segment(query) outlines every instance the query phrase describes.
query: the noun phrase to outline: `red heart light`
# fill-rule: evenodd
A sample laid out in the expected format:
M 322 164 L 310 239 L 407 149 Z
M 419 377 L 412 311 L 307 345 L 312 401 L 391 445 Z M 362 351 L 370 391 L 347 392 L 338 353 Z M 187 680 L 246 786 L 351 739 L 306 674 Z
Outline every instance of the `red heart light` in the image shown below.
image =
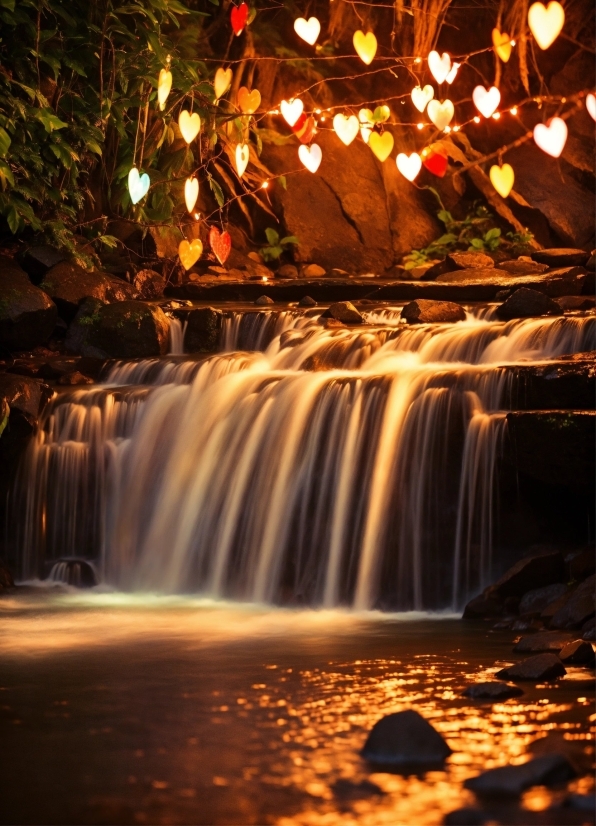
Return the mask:
M 212 250 L 222 267 L 229 255 L 231 250 L 231 236 L 227 231 L 221 232 L 214 226 L 210 228 L 209 235 L 209 242 Z
M 249 11 L 248 5 L 243 1 L 239 6 L 233 6 L 231 12 L 231 24 L 234 31 L 235 35 L 240 35 L 245 27 L 248 19 Z
M 429 147 L 421 154 L 423 166 L 437 177 L 443 177 L 446 172 L 448 164 L 448 158 L 445 150 L 441 147 Z
M 292 131 L 296 134 L 301 143 L 307 144 L 310 143 L 315 133 L 315 121 L 313 117 L 306 116 L 303 112 L 296 124 L 292 127 Z

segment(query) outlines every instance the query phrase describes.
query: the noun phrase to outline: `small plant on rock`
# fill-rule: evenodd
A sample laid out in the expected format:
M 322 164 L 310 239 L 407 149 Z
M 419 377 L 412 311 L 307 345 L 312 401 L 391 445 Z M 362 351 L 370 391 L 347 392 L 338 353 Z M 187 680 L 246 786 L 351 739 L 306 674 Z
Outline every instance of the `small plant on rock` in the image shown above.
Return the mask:
M 300 242 L 297 237 L 293 235 L 284 237 L 280 239 L 279 233 L 275 229 L 268 227 L 265 232 L 268 244 L 260 249 L 259 251 L 264 260 L 268 262 L 277 261 L 285 251 L 286 253 L 292 245 L 296 245 Z

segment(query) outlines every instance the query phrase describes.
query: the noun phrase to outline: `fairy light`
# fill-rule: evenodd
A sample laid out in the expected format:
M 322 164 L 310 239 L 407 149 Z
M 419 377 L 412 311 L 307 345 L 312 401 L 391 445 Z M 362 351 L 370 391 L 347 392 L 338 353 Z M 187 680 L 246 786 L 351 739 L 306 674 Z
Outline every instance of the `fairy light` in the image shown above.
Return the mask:
M 263 189 L 267 189 L 269 186 L 269 182 L 270 181 L 266 180 L 262 182 L 261 187 Z
M 456 125 L 454 126 L 453 127 L 453 131 L 455 132 L 459 131 L 460 127 L 461 126 Z
M 416 57 L 414 61 L 415 64 L 420 64 L 422 61 L 423 60 L 419 57 Z
M 499 112 L 497 112 L 492 115 L 492 117 L 495 121 L 496 120 L 500 119 L 501 116 Z
M 318 108 L 314 110 L 314 113 L 317 114 L 321 114 L 322 110 L 319 108 Z
M 510 114 L 515 115 L 513 116 L 517 115 L 518 111 L 517 107 L 512 107 L 510 110 Z
M 516 42 L 513 38 L 510 42 L 511 46 L 514 47 L 516 46 Z
M 418 123 L 417 126 L 418 129 L 421 130 L 424 128 L 424 123 Z
M 196 221 L 200 220 L 201 214 L 199 212 L 195 212 L 193 217 Z
M 444 129 L 444 132 L 447 134 L 451 132 L 452 130 L 450 126 L 446 126 Z
M 474 116 L 473 120 L 476 124 L 480 123 L 480 117 L 476 116 Z
M 263 282 L 267 282 L 268 281 L 268 277 L 267 276 L 263 276 L 262 279 Z

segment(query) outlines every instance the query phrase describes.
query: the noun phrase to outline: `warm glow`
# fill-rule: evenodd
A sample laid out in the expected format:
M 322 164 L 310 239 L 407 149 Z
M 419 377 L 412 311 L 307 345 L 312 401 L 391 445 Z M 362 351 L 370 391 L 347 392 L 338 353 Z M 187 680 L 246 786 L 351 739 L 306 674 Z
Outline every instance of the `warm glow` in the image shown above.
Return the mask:
M 439 84 L 443 83 L 447 78 L 451 70 L 451 59 L 448 53 L 443 53 L 441 57 L 437 51 L 432 50 L 428 56 L 428 66 L 431 73 L 435 79 Z
M 443 130 L 449 125 L 454 116 L 454 104 L 448 99 L 442 102 L 435 99 L 428 104 L 427 113 L 432 122 L 438 130 Z
M 419 154 L 415 153 L 410 154 L 409 156 L 404 153 L 399 153 L 396 159 L 396 164 L 398 169 L 409 181 L 413 181 L 419 173 L 421 168 L 422 162 Z
M 250 152 L 248 144 L 237 144 L 235 151 L 235 159 L 237 172 L 239 177 L 242 177 L 248 165 Z
M 423 113 L 427 105 L 434 97 L 434 90 L 431 85 L 427 85 L 422 88 L 418 85 L 412 90 L 411 95 L 412 102 L 419 112 Z
M 192 213 L 199 195 L 199 180 L 195 177 L 190 177 L 185 182 L 184 193 L 186 208 L 191 215 Z
M 194 239 L 190 242 L 184 240 L 180 242 L 178 249 L 179 258 L 184 268 L 187 270 L 191 268 L 201 256 L 203 249 L 203 245 L 200 239 Z
M 508 197 L 513 187 L 514 181 L 514 171 L 510 164 L 503 164 L 502 166 L 494 165 L 490 168 L 489 176 L 492 184 L 496 191 L 504 198 Z
M 130 171 L 128 177 L 128 188 L 132 203 L 136 204 L 147 194 L 150 184 L 150 180 L 147 173 L 140 174 L 136 167 L 133 167 Z
M 282 115 L 290 127 L 292 127 L 296 124 L 303 112 L 303 102 L 297 98 L 290 101 L 282 100 L 280 108 Z
M 509 34 L 506 32 L 501 33 L 496 27 L 492 31 L 492 41 L 495 52 L 502 61 L 507 63 L 511 55 L 512 45 L 514 45 L 510 38 Z
M 474 116 L 473 121 L 478 124 L 479 122 L 480 124 L 480 118 L 478 116 Z
M 320 165 L 322 158 L 322 151 L 319 145 L 315 144 L 311 144 L 310 146 L 305 145 L 301 145 L 298 151 L 299 159 L 310 172 L 315 173 Z
M 587 110 L 593 119 L 596 121 L 596 97 L 593 93 L 589 93 L 586 98 L 586 106 Z
M 453 63 L 452 67 L 446 78 L 446 82 L 449 84 L 453 83 L 457 75 L 458 70 L 460 67 L 460 63 Z
M 360 128 L 358 118 L 354 115 L 348 116 L 338 113 L 333 120 L 333 124 L 334 130 L 342 142 L 347 146 L 351 144 L 358 134 Z
M 171 90 L 172 82 L 172 73 L 167 69 L 162 68 L 159 75 L 158 84 L 158 98 L 159 108 L 163 111 L 167 99 Z
M 221 66 L 215 73 L 214 80 L 214 90 L 216 99 L 219 99 L 227 91 L 231 84 L 233 77 L 233 71 L 229 68 L 224 70 Z
M 189 144 L 193 141 L 200 132 L 201 124 L 200 116 L 196 113 L 191 114 L 188 110 L 182 110 L 180 113 L 178 123 L 182 136 L 186 143 Z
M 248 88 L 243 86 L 239 89 L 237 97 L 238 106 L 244 114 L 254 114 L 260 105 L 261 101 L 261 93 L 256 89 L 249 92 Z
M 354 33 L 353 40 L 354 47 L 358 55 L 365 64 L 369 65 L 374 58 L 377 50 L 377 40 L 373 32 L 369 32 L 365 34 L 359 30 Z
M 517 116 L 518 111 L 517 107 L 513 107 L 510 109 L 510 113 L 515 116 L 516 114 Z
M 319 35 L 321 26 L 319 20 L 315 17 L 311 17 L 307 20 L 304 18 L 299 18 L 295 20 L 294 25 L 295 32 L 304 40 L 311 45 L 314 45 Z
M 549 120 L 547 124 L 539 124 L 535 126 L 533 134 L 536 144 L 545 152 L 553 157 L 558 158 L 561 154 L 563 150 L 567 139 L 568 131 L 565 121 L 557 117 L 555 117 Z
M 499 112 L 497 112 L 492 115 L 492 117 L 495 121 L 496 120 L 500 119 L 501 116 Z
M 262 190 L 263 189 L 267 189 L 269 186 L 269 181 L 263 181 L 261 185 Z
M 565 15 L 562 5 L 556 0 L 551 0 L 547 7 L 540 2 L 533 3 L 528 12 L 528 24 L 533 35 L 539 47 L 544 50 L 548 49 L 556 39 L 563 27 L 565 20 Z
M 380 162 L 384 162 L 389 157 L 394 145 L 394 139 L 392 134 L 386 131 L 381 134 L 374 132 L 370 135 L 368 143 L 371 149 Z
M 478 85 L 473 91 L 473 101 L 476 107 L 486 119 L 492 116 L 499 105 L 501 97 L 499 90 L 494 86 L 487 90 L 484 86 Z

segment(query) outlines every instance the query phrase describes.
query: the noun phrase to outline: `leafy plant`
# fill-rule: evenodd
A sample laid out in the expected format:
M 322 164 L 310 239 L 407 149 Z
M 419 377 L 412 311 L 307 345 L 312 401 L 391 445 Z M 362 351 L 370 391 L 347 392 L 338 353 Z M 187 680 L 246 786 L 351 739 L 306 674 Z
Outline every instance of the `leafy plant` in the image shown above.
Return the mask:
M 286 252 L 292 245 L 296 245 L 300 242 L 297 237 L 292 235 L 280 239 L 279 233 L 275 229 L 268 227 L 265 232 L 268 244 L 260 249 L 260 253 L 264 260 L 269 262 L 278 260 L 284 252 Z

